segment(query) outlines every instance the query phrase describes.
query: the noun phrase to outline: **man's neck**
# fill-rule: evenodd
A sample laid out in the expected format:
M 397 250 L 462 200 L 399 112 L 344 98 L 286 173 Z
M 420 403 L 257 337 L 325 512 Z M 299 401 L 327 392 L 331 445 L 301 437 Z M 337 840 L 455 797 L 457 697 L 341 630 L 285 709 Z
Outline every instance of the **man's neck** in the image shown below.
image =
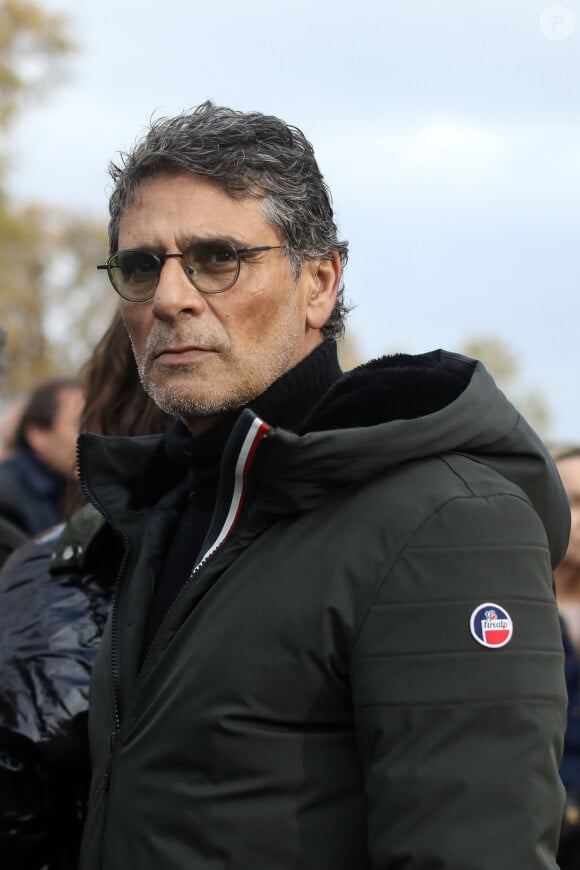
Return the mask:
M 215 415 L 188 417 L 183 417 L 182 421 L 194 438 L 204 434 L 217 426 L 224 417 L 224 414 L 215 414 Z

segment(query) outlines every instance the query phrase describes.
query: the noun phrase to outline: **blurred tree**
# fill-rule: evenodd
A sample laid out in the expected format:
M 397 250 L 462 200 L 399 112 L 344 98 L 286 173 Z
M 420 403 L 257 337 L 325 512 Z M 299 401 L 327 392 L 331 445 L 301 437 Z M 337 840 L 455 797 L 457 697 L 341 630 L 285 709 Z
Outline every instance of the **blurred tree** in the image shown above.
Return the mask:
M 108 326 L 118 303 L 118 297 L 113 291 L 105 273 L 97 271 L 96 264 L 102 262 L 108 249 L 107 225 L 104 221 L 87 215 L 81 216 L 74 212 L 62 210 L 58 212 L 53 209 L 46 215 L 52 227 L 53 248 L 54 254 L 47 279 L 47 289 L 49 301 L 49 321 L 47 328 L 49 335 L 68 365 L 79 366 L 83 363 Z
M 0 262 L 2 270 L 2 325 L 7 334 L 6 353 L 6 369 L 3 384 L 3 393 L 8 396 L 19 395 L 39 380 L 58 372 L 73 372 L 80 366 L 109 323 L 116 300 L 94 267 L 107 249 L 106 232 L 102 223 L 74 213 L 30 205 L 10 213 L 0 211 Z
M 60 15 L 48 14 L 36 3 L 23 0 L 1 0 L 0 5 L 0 128 L 7 129 L 30 97 L 37 97 L 53 84 L 62 72 L 61 62 L 74 46 L 67 32 L 65 19 Z
M 493 336 L 474 336 L 463 343 L 462 352 L 467 355 L 481 360 L 492 375 L 501 389 L 542 437 L 547 435 L 550 421 L 550 414 L 548 406 L 541 394 L 536 390 L 524 389 L 520 382 L 520 369 L 508 345 L 500 338 Z
M 21 386 L 26 386 L 44 375 L 44 371 L 54 369 L 45 337 L 43 319 L 44 309 L 42 295 L 37 292 L 36 288 L 44 267 L 38 260 L 35 231 L 35 214 L 30 208 L 27 214 L 0 207 L 0 269 L 2 276 L 2 327 L 6 334 L 6 363 L 2 387 L 5 394 L 13 394 Z
M 107 249 L 105 225 L 92 218 L 39 204 L 13 204 L 6 194 L 6 183 L 9 166 L 5 149 L 0 155 L 0 272 L 2 276 L 0 322 L 6 334 L 6 362 L 2 390 L 4 396 L 14 396 L 26 391 L 37 381 L 54 373 L 74 371 L 86 357 L 108 323 L 115 303 L 105 283 L 93 267 Z M 39 4 L 25 0 L 0 0 L 0 129 L 7 133 L 31 100 L 45 93 L 63 77 L 64 63 L 74 47 L 63 16 L 46 13 Z

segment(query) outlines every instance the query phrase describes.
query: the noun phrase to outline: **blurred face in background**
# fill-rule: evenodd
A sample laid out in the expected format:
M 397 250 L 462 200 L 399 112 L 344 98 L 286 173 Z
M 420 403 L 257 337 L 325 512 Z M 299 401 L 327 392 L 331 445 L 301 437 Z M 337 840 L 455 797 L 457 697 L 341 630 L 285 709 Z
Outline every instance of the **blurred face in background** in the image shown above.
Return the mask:
M 569 545 L 563 560 L 554 572 L 554 577 L 558 608 L 561 616 L 565 622 L 569 637 L 576 649 L 580 654 L 580 455 L 575 455 L 558 460 L 556 464 L 570 502 L 571 514 L 571 525 Z
M 76 387 L 64 387 L 58 393 L 58 406 L 52 427 L 46 429 L 31 425 L 26 428 L 26 436 L 28 443 L 37 457 L 46 465 L 53 470 L 68 478 L 74 477 L 76 461 L 76 441 L 79 433 L 80 417 L 84 401 L 81 389 Z
M 571 456 L 557 461 L 557 467 L 569 499 L 571 510 L 571 529 L 569 546 L 562 564 L 578 569 L 578 583 L 579 587 L 578 596 L 580 601 L 580 456 Z

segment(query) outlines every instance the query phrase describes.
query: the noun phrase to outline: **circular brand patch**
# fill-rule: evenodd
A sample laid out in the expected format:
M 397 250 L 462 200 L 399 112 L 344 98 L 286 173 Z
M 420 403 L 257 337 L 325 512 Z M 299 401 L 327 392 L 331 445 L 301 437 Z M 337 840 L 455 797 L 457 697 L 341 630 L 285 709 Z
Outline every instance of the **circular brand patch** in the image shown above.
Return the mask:
M 495 649 L 503 647 L 511 640 L 513 633 L 513 624 L 511 618 L 505 609 L 494 603 L 485 603 L 478 606 L 473 612 L 470 619 L 470 627 L 471 633 L 475 640 L 485 647 Z

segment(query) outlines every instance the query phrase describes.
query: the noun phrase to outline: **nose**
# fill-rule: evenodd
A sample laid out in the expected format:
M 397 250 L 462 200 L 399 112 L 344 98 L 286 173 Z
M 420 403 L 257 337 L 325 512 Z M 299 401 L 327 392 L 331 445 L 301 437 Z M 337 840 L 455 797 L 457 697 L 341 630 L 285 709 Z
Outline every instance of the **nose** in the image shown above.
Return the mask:
M 182 259 L 177 256 L 167 256 L 162 264 L 158 284 L 152 301 L 153 313 L 160 319 L 170 319 L 183 312 L 188 312 L 194 315 L 200 314 L 204 309 L 206 304 L 203 294 L 189 281 L 182 267 Z

